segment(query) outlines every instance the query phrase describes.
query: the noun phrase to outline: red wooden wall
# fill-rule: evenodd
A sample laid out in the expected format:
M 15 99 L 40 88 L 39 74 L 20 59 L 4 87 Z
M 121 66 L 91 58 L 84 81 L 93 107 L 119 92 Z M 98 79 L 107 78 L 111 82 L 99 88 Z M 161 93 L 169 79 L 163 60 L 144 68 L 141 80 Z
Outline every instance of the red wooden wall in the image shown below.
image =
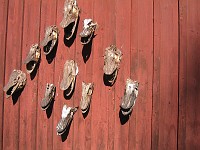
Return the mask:
M 64 32 L 58 24 L 62 21 L 64 0 L 0 0 L 0 47 L 1 51 L 0 58 L 0 149 L 19 149 L 48 150 L 52 149 L 97 150 L 112 149 L 127 150 L 170 149 L 191 150 L 200 149 L 200 83 L 200 0 L 77 0 L 81 9 L 80 20 L 76 38 L 70 48 L 63 40 Z M 9 76 L 13 69 L 20 69 L 26 71 L 23 63 L 31 44 L 42 41 L 46 27 L 54 24 L 58 25 L 60 32 L 58 48 L 55 59 L 49 64 L 43 54 L 40 65 L 34 80 L 27 74 L 27 85 L 18 100 L 6 99 L 2 89 L 4 85 L 8 82 Z M 64 104 L 78 106 L 81 98 L 81 81 L 94 82 L 95 88 L 89 113 L 85 119 L 80 110 L 75 115 L 68 136 L 62 138 L 56 135 L 56 126 L 61 116 L 61 111 Z M 113 87 L 106 87 L 103 82 L 103 61 L 104 50 L 111 44 L 115 44 L 122 50 L 123 56 L 117 80 Z M 125 82 L 129 77 L 140 82 L 138 99 L 131 115 L 125 122 L 119 115 L 120 100 L 124 92 Z M 73 59 L 78 63 L 79 69 L 75 90 L 71 99 L 65 99 L 59 87 L 62 78 L 64 62 L 68 59 Z M 99 26 L 92 44 L 90 58 L 85 63 L 83 57 L 87 51 L 81 44 L 79 34 L 82 29 L 84 18 L 93 18 Z M 54 83 L 57 88 L 55 101 L 52 110 L 47 112 L 41 110 L 40 103 L 44 95 L 46 82 Z

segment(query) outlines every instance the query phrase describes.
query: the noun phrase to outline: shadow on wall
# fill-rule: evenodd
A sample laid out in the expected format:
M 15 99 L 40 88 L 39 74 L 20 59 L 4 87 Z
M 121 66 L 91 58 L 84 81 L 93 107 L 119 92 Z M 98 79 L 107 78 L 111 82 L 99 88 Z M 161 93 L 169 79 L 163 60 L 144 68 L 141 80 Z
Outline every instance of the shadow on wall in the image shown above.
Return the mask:
M 71 23 L 68 27 L 64 28 L 64 38 L 63 39 L 65 46 L 70 47 L 71 47 L 74 42 L 76 38 L 79 24 L 80 17 L 78 17 L 77 24 L 73 35 L 68 41 L 66 38 L 69 33 L 67 32 L 70 31 L 71 31 L 73 27 L 74 23 Z

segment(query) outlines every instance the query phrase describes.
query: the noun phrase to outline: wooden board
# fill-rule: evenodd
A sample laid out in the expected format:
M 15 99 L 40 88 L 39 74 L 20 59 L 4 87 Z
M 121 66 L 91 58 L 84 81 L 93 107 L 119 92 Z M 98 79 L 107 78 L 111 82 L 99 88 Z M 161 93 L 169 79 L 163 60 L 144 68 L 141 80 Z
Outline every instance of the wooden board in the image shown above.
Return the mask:
M 10 75 L 14 69 L 21 69 L 21 53 L 22 45 L 23 37 L 22 39 L 23 27 L 23 1 L 19 0 L 11 0 L 9 1 L 7 29 L 6 49 L 5 64 L 6 64 L 5 69 L 5 84 L 7 84 Z M 7 101 L 4 92 L 4 108 L 3 127 L 3 139 L 3 149 L 19 149 L 19 135 L 20 119 L 19 121 L 20 115 L 20 101 L 19 94 L 13 96 L 13 101 L 11 96 Z M 23 93 L 21 93 L 22 97 Z
M 198 0 L 190 1 L 184 0 L 180 2 L 179 18 L 180 24 L 180 60 L 179 91 L 179 119 L 178 142 L 178 149 L 199 149 L 200 145 L 199 143 L 200 137 L 199 125 L 200 119 L 199 120 L 200 112 L 198 108 L 200 104 L 199 100 L 200 96 L 199 92 L 198 92 L 200 88 L 199 84 L 200 78 L 199 79 L 200 73 L 199 68 L 200 64 L 199 55 L 200 55 L 199 50 L 199 40 L 200 42 L 199 31 L 200 27 L 199 22 L 199 15 L 198 10 L 200 3 Z
M 98 24 L 98 29 L 96 33 L 97 34 L 93 40 L 93 69 L 95 71 L 93 74 L 93 81 L 95 85 L 95 90 L 93 94 L 93 99 L 91 107 L 92 113 L 91 137 L 92 135 L 91 143 L 91 149 L 106 149 L 107 145 L 108 128 L 107 123 L 107 100 L 104 94 L 106 93 L 106 88 L 103 82 L 103 65 L 104 61 L 103 59 L 104 51 L 105 47 L 103 41 L 106 33 L 105 30 L 105 20 L 104 16 L 108 13 L 104 8 L 106 7 L 106 2 L 102 0 L 100 1 L 95 1 L 93 6 L 94 8 L 93 14 L 94 22 L 95 20 Z
M 102 39 L 103 43 L 102 55 L 103 57 L 105 53 L 105 49 L 111 45 L 112 44 L 116 45 L 116 16 L 114 15 L 116 12 L 116 1 L 112 0 L 109 1 L 105 3 L 103 0 L 103 8 L 108 11 L 105 11 L 104 16 L 106 19 L 103 23 L 102 29 L 100 24 L 100 30 L 104 31 Z M 104 99 L 107 106 L 107 147 L 104 148 L 107 149 L 114 149 L 115 143 L 115 126 L 116 128 L 115 119 L 115 114 L 119 112 L 116 111 L 115 101 L 116 103 L 115 94 L 116 85 L 110 86 L 105 86 L 105 82 L 102 86 L 102 89 L 106 88 L 103 94 L 104 95 L 103 99 Z M 102 68 L 101 67 L 102 71 L 101 75 L 103 79 L 103 63 L 101 64 Z M 100 58 L 104 61 L 103 58 L 100 54 Z M 101 33 L 100 31 L 99 35 L 99 37 Z M 100 82 L 104 82 L 103 80 Z
M 20 100 L 20 128 L 19 133 L 20 131 L 19 137 L 20 141 L 19 142 L 19 149 L 36 149 L 36 139 L 37 119 L 37 110 L 40 109 L 37 104 L 38 102 L 38 92 L 37 90 L 38 86 L 37 81 L 38 83 L 38 69 L 31 75 L 27 74 L 27 82 L 26 87 L 24 90 L 24 95 Z M 24 12 L 23 31 L 23 35 L 22 56 L 22 69 L 25 73 L 26 71 L 26 66 L 24 63 L 25 60 L 32 44 L 39 43 L 40 31 L 39 32 L 40 26 L 40 1 L 38 0 L 34 0 L 36 1 L 28 2 L 28 1 L 24 3 Z M 30 31 L 31 28 L 31 33 Z
M 131 37 L 131 67 L 130 65 L 131 71 L 131 79 L 139 82 L 139 93 L 135 105 L 133 109 L 132 115 L 130 118 L 129 141 L 129 149 L 133 148 L 134 149 L 151 149 L 151 125 L 152 103 L 152 88 L 153 66 L 153 2 L 151 1 L 137 0 L 132 2 L 132 8 Z
M 63 18 L 64 0 L 58 2 L 57 7 L 57 19 L 56 23 L 60 31 L 59 42 L 58 48 L 55 60 L 55 68 L 54 72 L 56 72 L 57 76 L 54 76 L 54 80 L 57 88 L 56 100 L 55 101 L 54 108 L 56 111 L 54 112 L 53 129 L 53 149 L 73 149 L 74 126 L 73 120 L 69 129 L 64 135 L 60 136 L 57 135 L 56 131 L 56 127 L 58 123 L 61 118 L 62 109 L 64 104 L 68 106 L 73 107 L 74 105 L 74 93 L 69 97 L 64 96 L 64 92 L 60 88 L 60 84 L 63 78 L 64 65 L 67 60 L 71 60 L 72 58 L 74 61 L 76 51 L 75 46 L 75 39 L 68 41 L 64 38 L 64 29 L 61 28 L 60 23 L 61 22 Z M 75 116 L 77 115 L 76 113 Z
M 1 2 L 0 9 L 0 18 L 2 23 L 0 27 L 0 46 L 2 50 L 1 49 L 0 62 L 0 66 L 1 70 L 0 77 L 0 148 L 3 149 L 3 126 L 4 108 L 4 97 L 3 88 L 5 84 L 5 62 L 6 48 L 7 32 L 7 27 L 8 9 L 8 1 L 5 0 Z
M 120 67 L 115 85 L 115 142 L 114 149 L 128 149 L 129 138 L 128 133 L 129 135 L 129 117 L 127 116 L 122 115 L 121 111 L 120 110 L 121 99 L 123 96 L 126 83 L 126 79 L 130 78 L 130 74 L 131 72 L 130 67 L 131 63 L 130 54 L 130 46 L 131 40 L 130 42 L 131 32 L 131 1 L 123 1 L 117 0 L 116 3 L 115 14 L 116 12 L 116 32 L 115 36 L 116 40 L 116 45 L 122 52 L 122 58 L 121 63 L 119 67 Z
M 199 105 L 199 65 L 199 16 L 198 9 L 200 4 L 198 0 L 167 1 L 161 0 L 135 0 L 129 1 L 111 0 L 107 1 L 101 0 L 77 0 L 78 4 L 81 10 L 79 22 L 74 38 L 70 41 L 64 40 L 64 31 L 60 25 L 63 15 L 64 0 L 39 0 L 27 1 L 1 0 L 0 11 L 1 20 L 0 31 L 0 45 L 1 49 L 0 62 L 1 71 L 0 76 L 1 94 L 0 105 L 0 149 L 70 149 L 80 150 L 85 149 L 156 149 L 199 149 Z M 20 69 L 26 72 L 24 61 L 32 44 L 41 42 L 44 36 L 45 28 L 53 24 L 57 25 L 60 31 L 59 41 L 55 57 L 51 62 L 47 61 L 42 49 L 42 56 L 39 68 L 32 79 L 27 73 L 27 85 L 17 100 L 6 99 L 2 87 L 8 82 L 12 69 Z M 81 98 L 83 82 L 94 82 L 94 91 L 89 112 L 86 116 L 82 115 L 80 108 L 75 115 L 69 130 L 64 136 L 57 136 L 56 127 L 61 117 L 63 105 L 74 106 L 79 106 Z M 104 61 L 103 57 L 105 50 L 110 44 L 114 44 L 121 50 L 123 54 L 116 82 L 113 86 L 105 86 L 103 79 L 103 69 Z M 130 118 L 119 117 L 121 99 L 123 95 L 127 77 L 139 81 L 139 94 Z M 74 92 L 70 98 L 66 98 L 60 87 L 60 83 L 63 77 L 63 70 L 65 61 L 73 58 L 78 63 L 79 71 Z M 83 21 L 87 18 L 91 18 L 99 24 L 92 44 L 85 47 L 81 44 L 79 35 L 83 27 Z M 54 83 L 57 87 L 55 100 L 47 112 L 41 110 L 40 103 L 45 93 L 46 83 Z
M 41 101 L 44 97 L 45 92 L 47 83 L 51 83 L 55 84 L 54 81 L 54 76 L 55 60 L 54 56 L 56 55 L 56 51 L 52 52 L 48 58 L 44 55 L 43 48 L 44 47 L 41 48 L 42 52 L 41 63 L 40 63 L 38 75 L 38 92 L 37 117 L 37 133 L 36 149 L 53 149 L 52 145 L 53 141 L 53 133 L 55 132 L 55 128 L 53 128 L 53 116 L 52 114 L 54 110 L 53 106 L 49 107 L 46 111 L 42 111 L 40 103 L 41 103 Z M 44 36 L 46 27 L 57 24 L 56 23 L 56 17 L 57 5 L 57 1 L 55 0 L 42 0 L 41 3 L 41 11 L 40 32 L 40 43 L 44 38 Z M 49 60 L 50 57 L 51 61 L 48 62 L 47 59 Z
M 81 40 L 80 36 L 79 35 L 80 33 L 83 29 L 83 23 L 84 19 L 90 18 L 93 19 L 93 1 L 91 0 L 87 0 L 89 1 L 79 1 L 79 3 L 78 4 L 81 12 L 80 15 L 78 29 L 76 39 L 76 53 L 75 60 L 77 61 L 79 68 L 79 73 L 77 79 L 76 90 L 74 94 L 74 104 L 75 106 L 79 106 L 81 99 L 82 93 L 82 82 L 89 83 L 93 82 L 92 77 L 93 70 L 92 66 L 94 49 L 93 48 L 92 44 L 89 43 L 89 44 L 85 46 L 81 44 L 80 40 Z M 88 112 L 89 113 L 87 113 L 83 115 L 81 111 L 80 106 L 79 109 L 74 119 L 74 142 L 73 140 L 74 149 L 91 149 L 91 119 L 92 113 L 91 106 Z M 94 87 L 94 91 L 96 87 L 96 85 L 95 84 Z M 91 103 L 93 103 L 93 99 L 92 97 Z
M 152 149 L 177 149 L 177 136 L 178 102 L 178 1 L 163 1 L 155 0 L 154 3 L 154 66 L 153 89 L 153 105 L 152 128 Z

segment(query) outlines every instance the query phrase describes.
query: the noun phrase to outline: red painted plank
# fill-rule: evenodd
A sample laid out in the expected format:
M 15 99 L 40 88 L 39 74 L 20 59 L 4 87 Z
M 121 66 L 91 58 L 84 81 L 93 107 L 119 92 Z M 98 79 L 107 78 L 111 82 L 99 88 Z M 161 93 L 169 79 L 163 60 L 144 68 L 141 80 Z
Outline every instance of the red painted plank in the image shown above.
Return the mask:
M 94 38 L 93 43 L 93 71 L 94 69 L 93 77 L 93 81 L 96 86 L 95 85 L 96 89 L 93 94 L 92 113 L 92 118 L 91 135 L 92 139 L 91 144 L 91 149 L 106 149 L 108 140 L 107 138 L 108 136 L 108 122 L 107 124 L 108 118 L 108 112 L 107 103 L 108 99 L 107 99 L 105 94 L 108 89 L 105 86 L 103 82 L 103 66 L 104 62 L 103 57 L 105 49 L 107 45 L 105 47 L 104 39 L 107 35 L 106 30 L 105 17 L 108 12 L 109 14 L 109 9 L 105 9 L 107 5 L 107 2 L 102 0 L 100 2 L 100 0 L 94 2 L 94 20 L 98 23 L 99 27 L 97 33 L 96 31 L 97 36 Z
M 1 1 L 0 10 L 0 20 L 2 23 L 0 27 L 0 45 L 1 49 L 0 62 L 0 66 L 1 70 L 0 75 L 0 148 L 3 149 L 3 124 L 4 104 L 4 95 L 3 90 L 4 82 L 5 76 L 4 78 L 5 70 L 5 59 L 6 45 L 7 27 L 8 9 L 8 1 L 4 0 L 5 1 Z
M 53 127 L 53 116 L 52 114 L 55 110 L 53 106 L 52 110 L 50 109 L 49 108 L 46 112 L 41 110 L 41 106 L 40 105 L 41 101 L 44 96 L 47 82 L 48 83 L 54 83 L 54 71 L 55 59 L 49 64 L 46 59 L 46 57 L 43 52 L 43 46 L 42 49 L 42 54 L 41 61 L 38 74 L 38 90 L 37 119 L 37 133 L 36 149 L 51 149 L 54 147 L 52 146 L 53 140 L 53 132 L 55 132 L 55 130 Z M 56 17 L 57 1 L 55 0 L 45 0 L 41 1 L 41 13 L 40 34 L 40 41 L 42 41 L 43 40 L 46 27 L 56 24 Z
M 200 132 L 199 128 L 200 118 L 199 120 L 200 112 L 198 108 L 200 104 L 199 100 L 200 96 L 199 91 L 200 87 L 198 84 L 200 80 L 199 75 L 200 77 L 199 65 L 200 67 L 199 52 L 199 40 L 200 42 L 199 33 L 200 28 L 199 23 L 199 16 L 198 9 L 200 5 L 199 0 L 190 1 L 184 0 L 180 2 L 180 7 L 179 11 L 180 15 L 180 64 L 179 88 L 180 87 L 179 91 L 180 95 L 179 100 L 179 120 L 178 145 L 178 149 L 199 149 L 200 145 L 198 141 L 200 140 L 199 136 Z
M 187 146 L 186 139 L 186 108 L 188 103 L 187 102 L 188 98 L 187 97 L 187 93 L 188 89 L 186 85 L 187 85 L 187 78 L 188 72 L 187 74 L 188 69 L 187 65 L 187 61 L 188 55 L 187 57 L 188 45 L 188 36 L 189 36 L 187 32 L 188 31 L 187 26 L 188 22 L 187 15 L 188 11 L 187 0 L 185 1 L 180 1 L 179 4 L 179 35 L 180 49 L 179 74 L 179 113 L 178 132 L 178 149 L 182 150 L 186 150 L 186 144 Z
M 81 82 L 80 80 L 79 85 L 81 85 L 81 90 L 82 88 L 82 80 L 83 81 L 87 83 L 92 83 L 93 81 L 93 61 L 94 47 L 92 42 L 91 46 L 87 46 L 83 47 L 82 45 L 82 62 L 78 63 L 81 64 L 83 64 L 85 68 L 83 73 L 83 77 Z M 85 131 L 84 141 L 83 141 L 85 146 L 83 147 L 86 149 L 91 149 L 91 138 L 92 140 L 91 133 L 91 123 L 92 111 L 89 111 L 87 116 L 85 117 L 84 122 L 84 126 L 80 126 L 80 128 L 82 127 Z M 88 18 L 94 18 L 93 14 L 94 8 L 94 1 L 90 0 L 88 0 L 86 4 L 86 2 L 84 2 L 84 7 L 82 8 L 83 12 L 82 17 L 81 15 L 82 20 Z M 94 90 L 95 90 L 97 86 L 95 83 L 94 86 Z M 80 28 L 82 29 L 83 25 L 81 24 Z M 91 103 L 95 100 L 93 98 L 92 96 L 92 101 Z M 80 37 L 79 39 L 79 45 L 80 43 Z M 88 57 L 86 57 L 86 54 L 88 54 Z M 78 46 L 77 49 L 78 50 L 79 50 Z M 83 117 L 82 115 L 82 119 L 83 121 Z M 80 98 L 79 101 L 80 103 Z M 94 21 L 96 21 L 95 19 Z M 88 45 L 90 45 L 89 43 Z M 91 106 L 91 104 L 89 105 Z M 91 108 L 90 110 L 92 110 Z
M 75 106 L 79 106 L 81 98 L 82 90 L 82 83 L 83 81 L 87 83 L 92 82 L 92 72 L 93 50 L 94 50 L 92 46 L 84 46 L 81 44 L 79 35 L 83 28 L 83 20 L 87 18 L 93 18 L 93 2 L 94 1 L 91 0 L 87 1 L 78 1 L 79 9 L 80 7 L 81 11 L 79 25 L 76 40 L 76 55 L 75 59 L 77 62 L 79 66 L 79 74 L 77 78 L 76 90 L 74 94 L 74 102 Z M 81 111 L 79 108 L 79 112 L 77 112 L 76 116 L 74 119 L 74 142 L 73 140 L 74 149 L 91 149 L 91 118 L 92 112 L 90 106 L 90 109 L 87 115 L 83 116 Z M 93 102 L 93 97 L 91 102 L 92 104 Z M 86 56 L 90 56 L 87 58 L 86 60 Z
M 122 55 L 122 60 L 120 65 L 120 69 L 118 73 L 117 79 L 115 85 L 116 86 L 115 91 L 115 110 L 116 108 L 115 117 L 115 145 L 114 149 L 128 149 L 128 145 L 129 139 L 128 141 L 129 135 L 128 137 L 129 131 L 129 119 L 121 114 L 120 109 L 121 98 L 124 94 L 124 90 L 127 78 L 130 78 L 130 72 L 131 74 L 130 67 L 130 50 L 131 22 L 131 1 L 123 1 L 117 0 L 116 3 L 116 46 L 122 51 L 123 57 Z
M 37 126 L 37 111 L 38 107 L 37 103 L 38 103 L 37 99 L 38 77 L 38 71 L 37 74 L 31 78 L 31 76 L 27 74 L 27 82 L 25 90 L 24 88 L 24 93 L 20 100 L 20 126 L 19 145 L 19 149 L 36 149 L 36 131 L 35 133 Z M 37 43 L 39 43 L 40 31 L 39 33 L 40 25 L 40 2 L 39 0 L 35 0 L 30 2 L 28 1 L 24 2 L 24 14 L 23 35 L 22 56 L 22 63 L 23 63 L 29 51 L 31 45 Z M 26 66 L 27 65 L 23 64 L 22 69 L 25 73 L 26 71 Z
M 150 149 L 151 147 L 151 126 L 152 104 L 152 89 L 153 67 L 153 14 L 153 1 L 151 0 L 147 1 L 143 0 L 141 0 L 137 2 L 138 11 L 137 14 L 138 14 L 137 19 L 138 19 L 137 26 L 137 31 L 138 29 L 137 36 L 137 48 L 135 51 L 133 48 L 133 55 L 130 59 L 135 59 L 135 53 L 137 50 L 137 54 L 136 58 L 137 64 L 132 64 L 135 69 L 135 65 L 137 65 L 136 69 L 131 70 L 131 79 L 136 80 L 140 83 L 139 88 L 139 93 L 138 98 L 136 102 L 135 108 L 136 114 L 136 124 L 134 123 L 132 124 L 136 126 L 136 149 Z M 134 22 L 132 22 L 133 26 Z M 131 138 L 131 134 L 129 137 Z M 135 63 L 134 60 L 133 63 Z M 131 139 L 129 141 L 131 142 Z
M 104 2 L 103 5 L 103 9 L 105 9 L 106 10 L 104 16 L 104 18 L 106 18 L 102 25 L 103 25 L 102 28 L 100 23 L 100 29 L 98 29 L 103 31 L 103 40 L 102 38 L 103 44 L 103 56 L 106 48 L 112 44 L 116 44 L 116 16 L 113 14 L 115 14 L 116 6 L 116 1 L 114 0 L 109 0 L 111 1 Z M 115 115 L 116 113 L 119 114 L 116 111 L 115 102 L 115 90 L 116 86 L 114 84 L 112 87 L 108 86 L 105 86 L 105 84 L 101 85 L 104 86 L 101 88 L 105 89 L 102 93 L 104 96 L 105 103 L 107 103 L 107 118 L 106 122 L 107 126 L 107 147 L 104 149 L 114 149 L 115 135 Z M 103 76 L 103 72 L 102 70 L 101 76 Z M 99 80 L 102 82 L 104 81 Z M 96 85 L 97 87 L 99 86 L 97 85 Z
M 63 1 L 59 1 L 57 5 L 57 19 L 56 23 L 60 31 L 59 41 L 57 53 L 55 60 L 55 72 L 54 79 L 57 89 L 56 102 L 55 100 L 54 107 L 55 112 L 54 110 L 53 130 L 53 149 L 73 149 L 73 134 L 74 126 L 74 122 L 73 120 L 68 133 L 67 132 L 62 136 L 58 136 L 56 132 L 56 127 L 58 123 L 61 118 L 61 114 L 62 110 L 64 104 L 67 104 L 67 106 L 74 106 L 74 92 L 70 99 L 66 99 L 64 96 L 63 92 L 60 88 L 60 83 L 63 77 L 63 71 L 66 60 L 74 59 L 76 50 L 75 47 L 75 41 L 73 41 L 72 45 L 69 47 L 67 44 L 66 39 L 64 42 L 64 31 L 60 26 L 60 22 L 61 22 L 63 18 L 63 14 L 64 4 L 65 0 L 61 0 Z M 77 111 L 75 115 L 74 117 L 76 117 L 77 113 Z
M 152 128 L 152 149 L 177 149 L 177 133 L 178 99 L 178 1 L 168 0 L 170 1 L 163 1 L 155 0 L 154 3 L 154 75 L 153 82 L 154 86 L 153 93 L 153 105 Z
M 10 0 L 9 3 L 8 19 L 7 30 L 6 51 L 6 56 L 5 79 L 5 83 L 7 84 L 10 75 L 13 69 L 20 69 L 21 67 L 21 61 L 22 37 L 23 17 L 23 1 L 19 0 Z M 19 149 L 19 126 L 20 128 L 19 119 L 19 113 L 20 99 L 12 101 L 11 97 L 7 100 L 6 101 L 5 94 L 4 92 L 4 100 L 5 98 L 4 105 L 4 110 L 3 131 L 3 149 Z M 23 96 L 23 93 L 20 95 Z M 17 99 L 16 96 L 15 99 Z
M 64 144 L 62 141 L 61 137 L 57 135 L 56 131 L 56 127 L 61 117 L 62 108 L 65 103 L 65 101 L 63 96 L 63 92 L 64 91 L 60 90 L 60 83 L 62 79 L 63 75 L 63 72 L 64 64 L 67 58 L 67 49 L 64 45 L 63 39 L 64 35 L 63 30 L 60 26 L 60 23 L 62 19 L 63 15 L 64 0 L 58 2 L 57 5 L 57 18 L 56 23 L 60 31 L 59 37 L 59 41 L 57 53 L 55 59 L 55 72 L 54 79 L 56 87 L 57 87 L 56 92 L 57 93 L 56 96 L 55 100 L 54 107 L 53 109 L 57 111 L 54 111 L 53 116 L 54 120 L 53 121 L 53 149 L 62 149 Z
M 131 73 L 131 77 L 133 80 L 137 80 L 138 78 L 138 71 L 137 73 L 138 67 L 138 33 L 139 35 L 138 26 L 139 14 L 138 9 L 139 11 L 138 2 L 140 1 L 136 0 L 133 0 L 131 6 L 131 41 L 131 54 L 130 52 L 131 58 L 131 67 L 130 65 Z M 139 98 L 138 98 L 136 102 L 135 108 L 133 110 L 130 118 L 129 129 L 129 145 L 128 149 L 136 149 L 136 116 L 137 108 L 138 104 L 137 103 Z M 139 88 L 139 93 L 138 97 L 141 97 L 140 96 L 140 86 Z

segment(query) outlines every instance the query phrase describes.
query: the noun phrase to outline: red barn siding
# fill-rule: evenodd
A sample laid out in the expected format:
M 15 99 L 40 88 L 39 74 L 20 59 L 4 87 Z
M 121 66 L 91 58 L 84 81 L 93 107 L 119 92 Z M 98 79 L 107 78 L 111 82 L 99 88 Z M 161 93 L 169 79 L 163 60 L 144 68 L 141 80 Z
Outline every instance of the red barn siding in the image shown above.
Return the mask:
M 178 147 L 181 149 L 200 149 L 200 142 L 199 144 L 200 137 L 200 131 L 199 133 L 200 125 L 199 127 L 200 121 L 199 117 L 200 115 L 199 107 L 200 103 L 200 92 L 199 94 L 200 87 L 199 83 L 200 79 L 200 54 L 199 49 L 200 43 L 199 45 L 200 38 L 199 33 L 200 29 L 199 18 L 199 13 L 198 9 L 200 6 L 200 1 L 196 0 L 192 1 L 186 0 L 182 0 L 179 5 L 180 7 L 179 11 L 180 17 L 180 68 L 179 79 L 180 83 L 179 94 L 180 92 L 179 101 L 179 116 Z
M 178 45 L 178 1 L 171 0 L 167 1 L 163 1 L 155 0 L 154 3 L 154 76 L 153 81 L 155 86 L 153 92 L 153 107 L 152 128 L 154 132 L 152 132 L 152 138 L 156 140 L 152 147 L 154 149 L 177 149 L 177 134 L 178 126 L 177 122 L 178 116 L 178 71 L 179 73 L 178 66 Z
M 129 1 L 115 0 L 77 0 L 81 11 L 76 37 L 71 45 L 63 40 L 64 35 L 63 30 L 59 25 L 62 19 L 64 0 L 35 0 L 31 1 L 25 0 L 1 0 L 0 11 L 0 45 L 1 49 L 0 62 L 0 92 L 0 149 L 42 149 L 46 150 L 53 149 L 95 150 L 110 149 L 139 149 L 200 149 L 199 102 L 200 59 L 199 16 L 198 9 L 200 5 L 199 0 L 133 0 Z M 55 24 L 61 29 L 55 59 L 51 62 L 47 62 L 46 56 L 42 54 L 40 65 L 35 77 L 27 76 L 27 85 L 18 100 L 12 102 L 12 98 L 6 100 L 3 86 L 8 82 L 9 76 L 13 69 L 22 69 L 25 73 L 25 66 L 23 62 L 32 44 L 42 41 L 46 27 Z M 80 102 L 82 89 L 82 81 L 89 82 L 94 82 L 94 92 L 88 116 L 84 117 L 79 109 L 75 115 L 68 134 L 62 137 L 56 135 L 56 126 L 61 117 L 62 106 L 66 104 L 72 106 L 78 106 Z M 116 83 L 111 87 L 104 85 L 103 78 L 104 50 L 111 44 L 116 44 L 123 54 Z M 130 118 L 122 118 L 119 112 L 119 107 L 127 78 L 140 81 L 139 90 L 139 95 Z M 78 63 L 79 69 L 74 93 L 70 99 L 65 98 L 59 87 L 63 76 L 63 69 L 66 59 L 73 59 Z M 84 18 L 93 18 L 98 24 L 96 35 L 91 46 L 83 47 L 80 42 L 79 34 L 82 29 Z M 46 112 L 41 110 L 40 103 L 44 95 L 46 83 L 54 83 L 57 87 L 55 100 L 51 108 Z M 84 57 L 89 54 L 89 59 Z

